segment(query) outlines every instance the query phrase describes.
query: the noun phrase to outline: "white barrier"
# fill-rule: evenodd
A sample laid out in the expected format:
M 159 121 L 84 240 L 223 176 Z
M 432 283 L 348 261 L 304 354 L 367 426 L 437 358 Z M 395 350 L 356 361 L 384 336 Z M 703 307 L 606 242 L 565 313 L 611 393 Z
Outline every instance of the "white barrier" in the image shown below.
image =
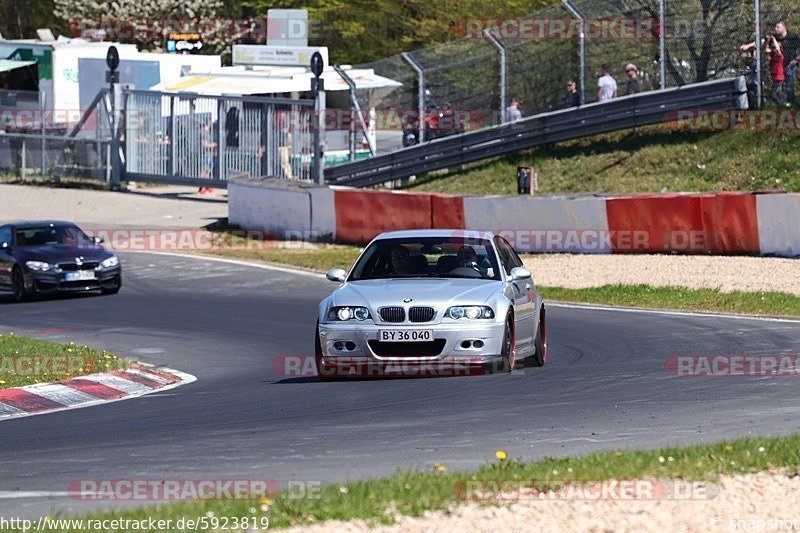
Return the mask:
M 464 211 L 465 229 L 471 230 L 494 231 L 500 233 L 520 252 L 557 252 L 610 253 L 611 247 L 608 237 L 608 227 L 605 198 L 591 197 L 580 198 L 519 196 L 515 197 L 468 197 L 464 199 Z
M 235 179 L 229 181 L 228 188 L 229 222 L 242 228 L 262 230 L 279 238 L 314 240 L 328 236 L 335 237 L 335 215 L 333 191 L 328 188 L 296 184 L 282 180 Z
M 795 257 L 800 256 L 800 194 L 762 194 L 757 196 L 756 202 L 760 250 L 762 255 L 774 255 L 786 257 Z

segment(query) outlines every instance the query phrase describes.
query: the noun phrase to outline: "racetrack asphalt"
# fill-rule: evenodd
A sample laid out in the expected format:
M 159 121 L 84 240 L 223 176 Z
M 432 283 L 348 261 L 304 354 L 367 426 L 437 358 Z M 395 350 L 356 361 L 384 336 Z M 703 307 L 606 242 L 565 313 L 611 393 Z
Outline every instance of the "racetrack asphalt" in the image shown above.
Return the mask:
M 511 457 L 532 460 L 548 455 L 582 454 L 598 450 L 642 448 L 715 441 L 736 436 L 787 434 L 797 430 L 800 417 L 798 377 L 672 377 L 663 368 L 672 355 L 797 354 L 800 323 L 644 312 L 634 314 L 612 310 L 551 307 L 548 312 L 549 354 L 545 367 L 494 376 L 354 381 L 322 383 L 313 378 L 293 378 L 276 375 L 270 362 L 278 356 L 313 355 L 313 334 L 318 301 L 336 287 L 325 279 L 203 259 L 135 253 L 122 255 L 126 279 L 119 295 L 61 297 L 17 304 L 0 294 L 0 330 L 63 342 L 73 341 L 194 374 L 197 382 L 169 391 L 106 405 L 0 422 L 0 516 L 28 518 L 101 509 L 130 502 L 80 501 L 63 494 L 75 480 L 164 479 L 248 479 L 322 481 L 343 481 L 391 474 L 398 469 L 429 469 L 435 461 L 454 469 L 474 468 L 493 460 L 495 450 L 504 449 Z

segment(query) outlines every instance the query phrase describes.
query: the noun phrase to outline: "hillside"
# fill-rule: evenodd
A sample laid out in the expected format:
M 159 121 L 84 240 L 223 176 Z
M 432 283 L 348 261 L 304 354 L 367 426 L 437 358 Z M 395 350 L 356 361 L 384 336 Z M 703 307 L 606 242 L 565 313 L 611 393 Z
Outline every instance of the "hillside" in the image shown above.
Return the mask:
M 540 194 L 599 192 L 680 192 L 776 190 L 800 192 L 800 136 L 795 132 L 755 132 L 733 131 L 706 133 L 673 132 L 660 125 L 561 143 L 531 150 L 512 156 L 467 165 L 465 169 L 437 175 L 420 177 L 407 189 L 463 194 L 516 194 L 516 166 L 536 166 L 539 170 Z

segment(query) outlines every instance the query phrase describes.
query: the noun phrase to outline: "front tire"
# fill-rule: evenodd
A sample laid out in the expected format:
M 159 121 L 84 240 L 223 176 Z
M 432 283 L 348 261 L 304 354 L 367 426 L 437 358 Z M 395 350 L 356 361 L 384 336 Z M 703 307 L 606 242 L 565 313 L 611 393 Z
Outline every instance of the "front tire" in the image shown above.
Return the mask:
M 510 373 L 513 369 L 515 362 L 515 358 L 514 347 L 515 339 L 513 321 L 513 317 L 509 315 L 506 321 L 500 359 L 489 363 L 485 364 L 484 369 L 484 373 L 490 374 L 499 373 Z
M 24 284 L 24 278 L 21 269 L 16 266 L 12 272 L 12 290 L 15 301 L 19 303 L 27 300 L 30 295 Z
M 530 367 L 540 367 L 544 365 L 547 355 L 547 336 L 545 314 L 544 308 L 542 308 L 540 314 L 540 318 L 535 339 L 535 354 L 527 359 L 530 363 Z
M 121 274 L 118 274 L 114 279 L 114 285 L 110 288 L 101 288 L 101 294 L 106 295 L 111 295 L 116 294 L 120 291 L 122 283 Z

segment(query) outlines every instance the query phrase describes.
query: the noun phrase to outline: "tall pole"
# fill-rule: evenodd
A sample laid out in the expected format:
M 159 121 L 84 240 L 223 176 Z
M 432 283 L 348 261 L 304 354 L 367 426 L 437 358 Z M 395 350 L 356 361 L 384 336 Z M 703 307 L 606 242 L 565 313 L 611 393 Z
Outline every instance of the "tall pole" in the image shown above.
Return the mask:
M 505 44 L 490 32 L 488 28 L 483 32 L 489 40 L 497 47 L 500 54 L 500 83 L 500 119 L 499 123 L 503 124 L 506 120 L 505 113 L 507 106 L 507 52 Z
M 666 51 L 666 0 L 659 0 L 659 46 L 660 68 L 660 89 L 666 89 L 666 64 L 667 58 Z
M 757 100 L 756 107 L 760 108 L 762 104 L 762 81 L 761 77 L 762 67 L 761 42 L 761 20 L 760 18 L 761 4 L 760 0 L 755 0 L 755 11 L 754 18 L 755 22 L 756 68 L 756 84 L 757 88 L 756 95 Z
M 412 67 L 418 75 L 418 83 L 419 87 L 418 94 L 418 121 L 419 131 L 418 136 L 420 144 L 426 141 L 424 137 L 425 133 L 424 129 L 425 125 L 425 82 L 424 69 L 407 51 L 400 54 Z
M 579 52 L 580 74 L 581 100 L 586 104 L 586 92 L 587 88 L 586 81 L 586 19 L 569 0 L 562 0 L 563 4 L 572 15 L 581 21 L 581 30 L 579 38 Z

